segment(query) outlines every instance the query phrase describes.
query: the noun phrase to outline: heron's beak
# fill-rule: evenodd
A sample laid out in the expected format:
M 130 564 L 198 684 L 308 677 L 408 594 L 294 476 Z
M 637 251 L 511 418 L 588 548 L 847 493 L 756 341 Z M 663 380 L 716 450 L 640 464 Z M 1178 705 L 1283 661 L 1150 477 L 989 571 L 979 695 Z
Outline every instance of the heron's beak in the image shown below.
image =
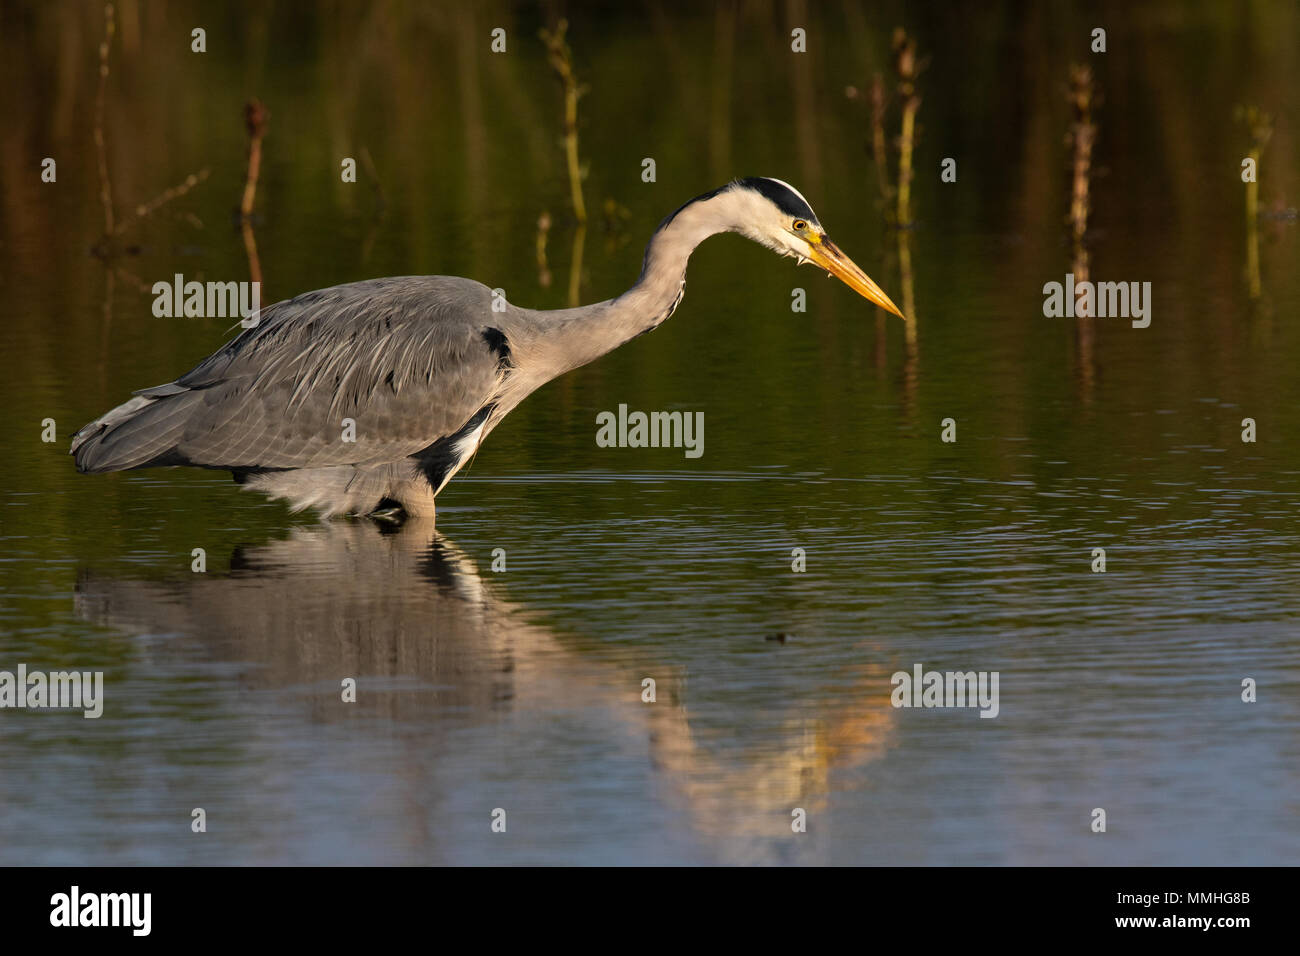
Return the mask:
M 870 277 L 841 251 L 829 238 L 823 235 L 820 240 L 810 245 L 809 257 L 813 263 L 841 280 L 852 289 L 872 303 L 900 317 L 905 318 L 899 309 Z

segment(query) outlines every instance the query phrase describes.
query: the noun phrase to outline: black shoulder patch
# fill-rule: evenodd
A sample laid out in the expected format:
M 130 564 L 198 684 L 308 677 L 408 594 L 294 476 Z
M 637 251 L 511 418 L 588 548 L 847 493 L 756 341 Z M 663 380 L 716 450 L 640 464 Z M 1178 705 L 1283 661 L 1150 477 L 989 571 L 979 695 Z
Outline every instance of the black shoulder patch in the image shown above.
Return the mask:
M 482 335 L 490 350 L 497 356 L 499 369 L 503 371 L 513 367 L 510 345 L 508 339 L 501 330 L 494 328 L 488 328 L 483 331 Z

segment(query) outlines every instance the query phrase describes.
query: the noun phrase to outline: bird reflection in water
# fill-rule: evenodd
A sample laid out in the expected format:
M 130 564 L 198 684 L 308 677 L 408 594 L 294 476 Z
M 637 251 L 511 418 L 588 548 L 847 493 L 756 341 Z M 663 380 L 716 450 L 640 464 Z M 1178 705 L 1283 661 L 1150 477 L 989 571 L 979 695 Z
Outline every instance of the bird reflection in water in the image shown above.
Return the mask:
M 400 781 L 420 847 L 434 844 L 428 826 L 430 795 L 456 783 L 426 780 L 454 762 L 463 771 L 473 730 L 510 733 L 503 715 L 527 714 L 528 726 L 585 713 L 606 745 L 645 756 L 658 799 L 686 813 L 692 839 L 724 862 L 814 861 L 828 852 L 827 841 L 812 839 L 831 790 L 850 788 L 864 781 L 858 770 L 883 754 L 894 728 L 884 667 L 832 676 L 855 691 L 809 702 L 794 700 L 769 702 L 789 712 L 754 741 L 745 711 L 727 716 L 738 725 L 720 728 L 716 706 L 705 726 L 694 727 L 684 668 L 655 658 L 651 646 L 635 653 L 566 636 L 542 623 L 540 614 L 507 598 L 500 578 L 481 578 L 473 560 L 426 521 L 411 519 L 396 525 L 359 518 L 294 528 L 287 538 L 235 550 L 228 573 L 193 574 L 168 580 L 133 578 L 82 568 L 76 594 L 77 614 L 87 621 L 140 635 L 172 635 L 160 651 L 238 665 L 242 691 L 272 695 L 277 713 L 305 706 L 313 722 L 342 722 L 361 714 L 369 719 L 351 732 L 376 735 L 376 743 L 404 737 L 384 770 Z M 555 745 L 556 777 L 564 777 L 581 755 Z M 799 806 L 809 814 L 809 835 L 791 833 L 791 811 Z M 357 677 L 357 703 L 342 703 L 340 681 Z M 656 678 L 658 701 L 642 702 L 642 679 Z M 487 746 L 481 757 L 499 775 L 500 750 Z M 500 788 L 525 796 L 529 781 L 516 777 Z

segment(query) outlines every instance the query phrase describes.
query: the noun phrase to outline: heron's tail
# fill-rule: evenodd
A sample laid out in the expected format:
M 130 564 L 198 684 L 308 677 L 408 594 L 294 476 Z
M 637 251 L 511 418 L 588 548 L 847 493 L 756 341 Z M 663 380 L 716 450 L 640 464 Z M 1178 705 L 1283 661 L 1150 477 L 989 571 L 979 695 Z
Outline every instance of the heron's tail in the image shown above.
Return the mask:
M 78 431 L 73 437 L 70 450 L 81 473 L 102 473 L 165 464 L 181 464 L 179 460 L 169 460 L 182 436 L 194 400 L 192 391 L 175 383 L 144 390 Z

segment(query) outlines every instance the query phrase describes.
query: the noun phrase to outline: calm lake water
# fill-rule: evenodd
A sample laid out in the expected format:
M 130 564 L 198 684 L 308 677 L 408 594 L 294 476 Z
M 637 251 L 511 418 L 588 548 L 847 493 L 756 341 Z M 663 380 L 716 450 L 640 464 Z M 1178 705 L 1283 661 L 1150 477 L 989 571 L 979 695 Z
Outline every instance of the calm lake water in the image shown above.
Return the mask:
M 117 218 L 204 168 L 206 180 L 123 232 L 110 265 L 89 253 L 104 228 L 93 144 L 99 5 L 5 8 L 0 73 L 8 85 L 0 194 L 0 426 L 8 473 L 0 497 L 0 670 L 103 670 L 104 714 L 0 709 L 0 863 L 1274 864 L 1300 860 L 1300 281 L 1294 208 L 1300 201 L 1300 13 L 1294 5 L 1155 4 L 1107 11 L 1108 52 L 1091 54 L 1086 7 L 744 4 L 571 16 L 589 208 L 579 281 L 583 303 L 615 296 L 635 280 L 645 239 L 668 211 L 736 175 L 775 175 L 801 188 L 836 241 L 901 305 L 900 241 L 881 211 L 865 91 L 878 70 L 892 89 L 889 32 L 904 24 L 930 61 L 921 77 L 914 229 L 907 232 L 915 336 L 825 276 L 730 235 L 709 240 L 693 257 L 685 301 L 661 329 L 544 388 L 512 414 L 439 498 L 438 526 L 296 516 L 214 473 L 176 469 L 81 477 L 65 452 L 74 430 L 142 388 L 173 379 L 226 340 L 230 319 L 155 319 L 150 286 L 161 279 L 247 280 L 250 260 L 233 216 L 244 178 L 243 101 L 256 94 L 271 108 L 254 231 L 268 301 L 372 275 L 468 275 L 538 308 L 566 305 L 576 237 L 560 141 L 561 101 L 528 7 L 234 7 L 217 21 L 204 6 L 119 4 L 104 127 Z M 1151 325 L 1043 317 L 1043 286 L 1071 271 L 1066 87 L 1070 61 L 1091 62 L 1101 89 L 1088 247 L 1094 279 L 1151 282 Z M 619 408 L 704 412 L 704 453 L 596 446 L 596 415 Z M 999 712 L 891 707 L 892 673 L 924 669 L 999 672 Z M 1255 105 L 1277 117 L 1260 161 L 1259 294 L 1251 294 L 1241 163 L 1251 143 L 1236 106 Z M 548 281 L 539 273 L 537 219 L 546 212 Z M 189 30 L 206 22 L 209 52 L 190 53 Z M 791 54 L 790 29 L 803 24 L 811 52 Z M 508 29 L 508 53 L 488 52 L 492 27 Z M 346 156 L 359 157 L 357 184 L 339 182 Z M 957 158 L 957 183 L 939 182 L 942 158 Z M 57 183 L 39 180 L 45 156 L 57 159 Z M 791 832 L 792 809 L 807 811 L 807 833 Z

